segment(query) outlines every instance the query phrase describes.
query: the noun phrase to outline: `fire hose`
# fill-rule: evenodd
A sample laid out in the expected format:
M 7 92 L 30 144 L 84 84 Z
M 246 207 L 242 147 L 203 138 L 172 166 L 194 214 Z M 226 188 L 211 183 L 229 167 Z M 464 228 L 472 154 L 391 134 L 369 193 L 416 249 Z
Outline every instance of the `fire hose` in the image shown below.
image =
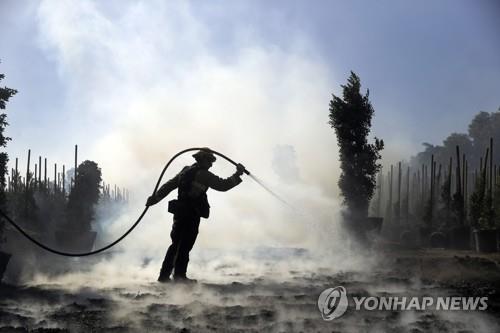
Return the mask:
M 46 245 L 35 239 L 27 233 L 6 214 L 0 209 L 0 215 L 14 227 L 24 236 L 29 240 L 41 248 L 52 253 L 63 256 L 74 257 L 81 257 L 94 255 L 109 249 L 117 244 L 130 234 L 142 220 L 149 208 L 147 205 L 134 224 L 120 237 L 111 243 L 103 247 L 93 251 L 77 253 L 71 253 L 54 249 Z M 174 160 L 179 156 L 189 151 L 204 150 L 219 156 L 236 166 L 238 165 L 237 163 L 228 157 L 216 151 L 206 148 L 189 148 L 179 152 L 172 157 L 165 166 L 162 171 L 157 182 L 152 195 L 154 195 L 157 191 L 165 172 Z M 252 176 L 246 169 L 244 171 L 247 175 Z M 254 179 L 261 184 L 258 180 L 252 177 Z

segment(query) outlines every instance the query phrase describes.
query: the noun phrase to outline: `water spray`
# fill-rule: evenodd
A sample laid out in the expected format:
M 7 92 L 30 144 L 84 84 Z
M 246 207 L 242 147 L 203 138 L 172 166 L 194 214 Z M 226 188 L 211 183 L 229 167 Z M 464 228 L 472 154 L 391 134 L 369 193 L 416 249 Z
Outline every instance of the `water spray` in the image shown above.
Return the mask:
M 109 249 L 117 244 L 132 232 L 140 222 L 145 215 L 149 208 L 147 205 L 134 224 L 121 236 L 110 244 L 96 250 L 88 252 L 75 253 L 71 253 L 57 250 L 46 245 L 35 239 L 27 233 L 4 212 L 0 208 L 0 215 L 24 236 L 29 240 L 41 248 L 47 251 L 58 255 L 70 257 L 81 257 L 94 255 Z M 175 159 L 186 152 L 204 150 L 223 158 L 232 164 L 238 166 L 236 162 L 223 154 L 208 148 L 188 148 L 177 153 L 170 159 L 163 169 L 159 177 L 152 194 L 153 196 L 157 192 L 158 188 L 165 173 L 168 168 Z M 288 203 L 271 190 L 259 179 L 244 168 L 243 172 L 249 176 L 258 184 L 274 197 L 287 206 L 291 207 Z
M 278 195 L 274 192 L 267 186 L 263 183 L 264 182 L 255 176 L 255 175 L 248 173 L 249 176 L 258 184 L 269 193 L 278 200 L 290 208 L 294 209 L 296 209 Z

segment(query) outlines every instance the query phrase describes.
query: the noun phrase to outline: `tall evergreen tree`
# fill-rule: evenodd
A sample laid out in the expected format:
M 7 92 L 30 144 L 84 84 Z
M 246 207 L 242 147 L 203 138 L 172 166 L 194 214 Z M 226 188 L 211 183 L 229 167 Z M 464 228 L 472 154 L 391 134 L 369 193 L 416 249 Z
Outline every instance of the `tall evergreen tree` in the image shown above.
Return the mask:
M 368 143 L 368 136 L 370 131 L 372 118 L 374 110 L 369 100 L 369 90 L 364 96 L 360 92 L 361 83 L 359 77 L 352 71 L 346 85 L 342 85 L 343 91 L 342 99 L 332 94 L 333 98 L 330 102 L 329 124 L 335 129 L 340 156 L 341 170 L 342 170 L 338 184 L 347 209 L 347 219 L 351 224 L 355 221 L 365 218 L 368 214 L 369 202 L 373 195 L 376 184 L 376 175 L 382 166 L 377 162 L 381 157 L 380 152 L 384 146 L 384 141 L 376 138 L 374 144 Z
M 8 154 L 3 151 L 0 154 L 0 209 L 5 210 L 7 206 L 6 201 L 6 193 L 5 195 L 7 168 L 8 158 Z M 3 111 L 0 115 L 0 148 L 5 148 L 8 142 L 12 139 L 5 136 L 4 133 L 5 130 L 8 125 L 7 116 Z M 16 94 L 17 90 L 6 87 L 0 87 L 0 110 L 5 110 L 6 104 L 12 96 Z M 0 245 L 3 240 L 3 236 L 4 222 L 2 218 L 0 218 Z M 4 79 L 5 75 L 0 73 L 0 82 Z

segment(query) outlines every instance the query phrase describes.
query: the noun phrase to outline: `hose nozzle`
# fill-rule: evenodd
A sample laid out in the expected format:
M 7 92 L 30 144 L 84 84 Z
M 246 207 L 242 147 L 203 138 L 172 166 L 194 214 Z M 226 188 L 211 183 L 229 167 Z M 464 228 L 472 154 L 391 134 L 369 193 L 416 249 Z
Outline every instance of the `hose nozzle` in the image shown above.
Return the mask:
M 198 148 L 200 149 L 222 157 L 234 165 L 238 167 L 242 167 L 245 174 L 250 175 L 250 173 L 241 163 L 237 163 L 228 157 L 211 149 L 207 147 L 203 148 Z
M 250 175 L 250 173 L 246 168 L 245 166 L 240 163 L 239 163 L 237 164 L 236 165 L 237 169 L 248 175 Z

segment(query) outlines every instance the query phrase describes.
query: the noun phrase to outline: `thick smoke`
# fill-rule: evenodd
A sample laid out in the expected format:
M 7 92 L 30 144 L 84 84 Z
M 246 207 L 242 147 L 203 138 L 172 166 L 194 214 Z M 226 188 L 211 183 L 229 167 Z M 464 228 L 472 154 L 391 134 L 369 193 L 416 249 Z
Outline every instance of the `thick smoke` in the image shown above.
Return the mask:
M 85 138 L 89 158 L 98 162 L 107 181 L 126 187 L 131 191 L 130 206 L 126 211 L 111 213 L 99 210 L 99 245 L 114 239 L 126 230 L 137 218 L 164 165 L 173 154 L 188 147 L 206 146 L 223 153 L 240 162 L 282 196 L 293 208 L 289 208 L 276 200 L 247 176 L 242 184 L 228 193 L 209 192 L 212 209 L 210 220 L 202 222 L 199 237 L 193 253 L 192 273 L 199 277 L 207 277 L 210 270 L 217 271 L 218 264 L 244 257 L 258 258 L 259 249 L 279 248 L 304 249 L 330 266 L 353 263 L 339 230 L 340 207 L 336 185 L 339 172 L 334 132 L 327 124 L 328 103 L 332 87 L 337 87 L 324 64 L 307 53 L 308 45 L 301 40 L 292 40 L 286 51 L 277 46 L 260 45 L 258 39 L 247 38 L 222 56 L 213 43 L 211 26 L 198 18 L 189 4 L 166 4 L 162 1 L 113 5 L 90 2 L 41 2 L 38 14 L 40 39 L 46 47 L 47 55 L 57 63 L 61 76 L 69 88 L 66 105 L 81 117 L 84 124 L 95 124 L 95 130 L 75 129 L 75 140 Z M 96 266 L 95 270 L 111 271 L 110 265 L 121 271 L 120 278 L 138 275 L 155 277 L 168 245 L 172 217 L 166 212 L 166 203 L 172 195 L 151 209 L 135 232 L 117 247 L 117 255 Z M 193 159 L 187 154 L 171 165 L 163 181 L 173 176 L 185 165 L 193 163 Z M 278 163 L 282 168 L 293 162 L 294 182 L 284 181 L 273 169 Z M 212 170 L 220 176 L 230 176 L 235 168 L 219 158 Z M 286 154 L 276 153 L 276 147 L 293 147 L 293 161 Z M 249 271 L 256 270 L 250 260 L 245 260 Z

